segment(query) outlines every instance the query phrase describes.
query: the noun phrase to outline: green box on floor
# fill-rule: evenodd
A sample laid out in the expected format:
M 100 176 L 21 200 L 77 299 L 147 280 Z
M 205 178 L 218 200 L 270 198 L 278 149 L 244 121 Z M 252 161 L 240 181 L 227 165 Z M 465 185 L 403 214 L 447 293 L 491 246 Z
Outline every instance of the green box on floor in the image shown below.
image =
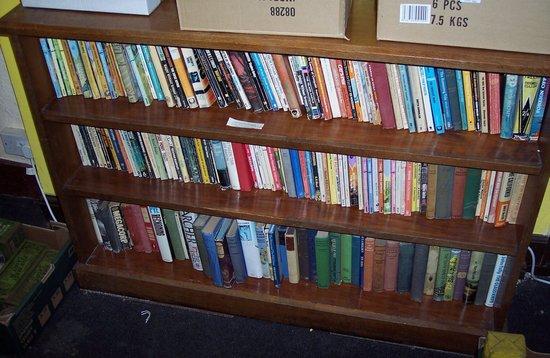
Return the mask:
M 9 259 L 0 270 L 0 354 L 15 354 L 22 353 L 35 337 L 39 334 L 74 282 L 73 269 L 76 259 L 73 246 L 70 240 L 68 231 L 65 225 L 57 223 L 52 223 L 52 228 L 48 229 L 26 225 L 20 225 L 20 233 L 24 239 Z
M 23 236 L 21 227 L 20 223 L 5 219 L 0 218 L 0 271 L 8 260 L 15 252 L 23 240 Z

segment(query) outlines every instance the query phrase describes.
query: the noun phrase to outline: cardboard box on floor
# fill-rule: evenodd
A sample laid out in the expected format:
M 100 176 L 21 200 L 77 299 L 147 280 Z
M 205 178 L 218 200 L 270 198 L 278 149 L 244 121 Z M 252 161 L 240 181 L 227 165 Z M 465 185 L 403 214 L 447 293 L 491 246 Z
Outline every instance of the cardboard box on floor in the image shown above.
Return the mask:
M 42 329 L 74 282 L 74 278 L 72 270 L 76 261 L 76 256 L 66 226 L 62 224 L 56 223 L 52 225 L 52 229 L 48 229 L 26 225 L 21 226 L 23 233 L 27 239 L 44 244 L 58 252 L 50 269 L 36 286 L 23 298 L 22 302 L 18 307 L 8 306 L 0 307 L 0 355 L 22 353 L 32 340 Z
M 346 25 L 351 6 L 352 0 L 290 0 L 286 1 L 244 0 L 234 0 L 230 1 L 218 0 L 177 0 L 177 5 L 181 30 L 233 32 L 259 34 L 268 34 L 345 38 Z
M 378 0 L 377 29 L 377 40 L 385 40 L 476 48 L 546 54 L 550 54 L 550 0 L 470 0 L 466 1 L 450 0 L 416 0 L 412 1 L 394 0 Z M 427 23 L 412 23 L 407 21 L 424 19 L 427 14 Z M 420 7 L 410 7 L 406 5 L 420 5 Z M 421 6 L 427 6 L 424 11 Z

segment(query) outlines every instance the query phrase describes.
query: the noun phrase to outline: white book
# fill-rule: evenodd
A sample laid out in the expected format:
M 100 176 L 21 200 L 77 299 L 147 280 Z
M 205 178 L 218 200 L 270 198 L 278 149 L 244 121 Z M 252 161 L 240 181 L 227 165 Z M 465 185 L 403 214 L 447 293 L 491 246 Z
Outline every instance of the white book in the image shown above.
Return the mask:
M 399 86 L 398 80 L 393 67 L 397 65 L 389 64 L 385 64 L 389 85 L 390 90 L 390 94 L 392 101 L 392 105 L 397 129 L 403 129 L 403 119 L 401 115 L 399 99 L 397 91 L 397 87 Z
M 175 106 L 175 102 L 167 81 L 156 47 L 152 45 L 149 45 L 149 50 L 157 75 L 167 106 L 171 108 Z
M 487 87 L 486 72 L 477 72 L 479 88 L 479 104 L 481 123 L 481 133 L 489 133 L 489 121 L 488 106 L 487 91 Z
M 234 190 L 240 190 L 240 184 L 236 164 L 232 147 L 231 143 L 222 141 L 222 146 L 227 167 L 228 170 L 231 187 Z
M 173 168 L 174 179 L 177 180 L 183 180 L 181 173 L 178 173 L 179 163 L 177 160 L 177 155 L 175 151 L 175 147 L 171 135 L 163 135 L 162 137 L 164 142 L 166 146 L 167 144 L 167 156 L 169 157 L 169 161 Z M 181 167 L 180 170 L 181 172 Z
M 366 97 L 365 82 L 365 77 L 363 71 L 363 69 L 358 61 L 352 61 L 354 71 L 357 84 L 357 89 L 359 97 L 359 101 L 361 106 L 361 118 L 359 118 L 359 121 L 364 122 L 368 122 L 368 116 L 369 110 L 367 101 Z
M 345 207 L 350 207 L 351 205 L 350 192 L 350 188 L 349 167 L 349 157 L 346 155 L 342 155 L 342 160 L 343 178 L 344 176 L 343 183 L 344 191 Z
M 398 109 L 401 119 L 403 123 L 403 129 L 409 129 L 406 113 L 404 94 L 403 90 L 403 86 L 401 82 L 401 78 L 398 66 L 399 65 L 393 64 L 391 68 L 395 79 L 398 103 Z
M 493 307 L 500 286 L 502 282 L 502 278 L 507 259 L 507 256 L 499 254 L 497 258 L 491 281 L 487 295 L 485 303 L 486 307 Z
M 487 191 L 487 195 L 485 205 L 485 209 L 483 215 L 483 221 L 488 221 L 489 219 L 490 210 L 493 193 L 496 179 L 497 172 L 495 171 L 491 171 L 489 185 Z
M 346 206 L 345 192 L 344 185 L 344 176 L 342 160 L 343 155 L 339 154 L 337 154 L 337 176 L 339 200 L 339 204 L 344 207 Z
M 409 79 L 412 98 L 413 104 L 414 114 L 416 125 L 416 129 L 418 133 L 427 131 L 427 126 L 421 87 L 420 82 L 420 67 L 411 65 L 408 68 Z
M 254 145 L 247 145 L 249 144 L 245 145 L 248 146 L 252 162 L 252 168 L 254 171 L 256 179 L 255 186 L 256 188 L 263 189 L 264 187 L 263 181 L 261 175 L 258 162 L 256 157 Z
M 262 162 L 263 168 L 264 166 L 264 171 L 266 174 L 270 187 L 271 190 L 276 191 L 275 181 L 274 177 L 274 173 L 272 172 L 268 154 L 267 147 L 265 146 L 261 146 L 260 148 L 261 150 Z
M 506 221 L 511 224 L 516 224 L 517 219 L 522 200 L 523 195 L 526 184 L 529 175 L 524 174 L 520 174 L 516 173 L 515 176 L 510 203 L 507 215 Z
M 261 278 L 263 277 L 263 273 L 256 233 L 255 223 L 250 221 L 237 219 L 239 230 L 238 230 L 245 261 L 246 269 L 249 277 Z
M 100 245 L 104 245 L 100 229 L 99 228 L 95 214 L 99 200 L 97 199 L 86 199 L 86 203 L 88 208 L 94 231 L 97 240 Z
M 427 83 L 427 79 L 425 67 L 421 66 L 419 72 L 420 81 L 422 98 L 424 106 L 425 115 L 427 127 L 427 131 L 431 132 L 435 131 L 435 128 L 431 106 L 430 97 L 428 88 Z
M 172 253 L 171 255 L 170 247 L 160 208 L 151 206 L 149 206 L 148 209 L 150 215 L 151 221 L 156 238 L 161 256 L 162 260 L 166 262 L 173 262 Z
M 298 245 L 296 233 L 296 229 L 292 227 L 288 227 L 285 233 L 285 243 L 286 249 L 288 270 L 289 276 L 288 278 L 290 283 L 295 284 L 299 282 L 300 278 L 300 271 L 298 255 Z
M 255 169 L 258 180 L 258 185 L 260 189 L 270 189 L 267 177 L 263 167 L 261 159 L 262 159 L 261 153 L 261 149 L 259 149 L 257 145 L 249 145 L 253 161 L 253 165 Z
M 196 97 L 199 108 L 210 108 L 216 101 L 216 97 L 209 83 L 205 73 L 199 66 L 197 59 L 192 48 L 180 48 L 184 63 L 185 63 L 188 75 Z M 221 54 L 219 60 L 221 59 Z
M 299 61 L 296 56 L 288 56 L 288 62 L 292 73 L 292 80 L 293 78 L 295 84 L 295 88 L 298 89 L 300 88 L 300 80 L 297 75 L 297 72 L 300 67 L 299 65 Z M 305 101 L 300 90 L 297 90 L 298 98 L 300 102 L 300 104 L 305 106 Z
M 289 111 L 290 108 L 280 80 L 280 78 L 277 72 L 275 64 L 271 54 L 261 54 L 265 60 L 269 74 L 278 94 L 279 100 L 284 111 Z
M 376 158 L 372 158 L 371 163 L 372 161 L 372 179 L 373 185 L 372 183 L 373 193 L 373 204 L 374 212 L 380 212 L 379 197 L 378 183 L 379 179 L 378 174 L 378 159 Z
M 357 159 L 357 178 L 358 184 L 357 182 L 358 188 L 358 206 L 359 210 L 363 210 L 364 208 L 364 204 L 363 199 L 364 201 L 363 188 L 363 168 L 362 157 L 357 156 L 359 157 L 355 158 Z
M 391 186 L 391 211 L 392 215 L 397 213 L 396 200 L 398 195 L 397 188 L 397 182 L 398 182 L 397 178 L 399 174 L 399 168 L 398 161 L 394 160 L 391 160 L 390 165 L 391 170 L 394 172 L 390 174 Z
M 192 262 L 192 265 L 194 269 L 199 271 L 203 271 L 202 263 L 200 257 L 198 246 L 195 235 L 193 224 L 198 217 L 198 214 L 189 212 L 181 211 L 180 214 L 180 220 L 182 227 L 185 239 L 187 243 L 188 250 L 189 256 Z
M 90 160 L 86 151 L 84 141 L 77 125 L 71 125 L 71 129 L 75 140 L 81 161 L 84 166 L 90 166 L 91 164 Z
M 337 95 L 334 81 L 330 64 L 330 60 L 325 58 L 320 58 L 323 75 L 331 109 L 333 116 L 333 118 L 337 118 L 341 117 L 341 112 Z
M 157 140 L 159 141 L 159 145 L 161 149 L 161 154 L 167 170 L 169 173 L 169 179 L 177 180 L 179 179 L 176 171 L 174 162 L 172 157 L 171 150 L 167 135 L 157 135 Z
M 366 83 L 365 87 L 367 91 L 368 108 L 370 108 L 370 112 L 369 123 L 376 123 L 377 120 L 380 120 L 380 116 L 379 111 L 377 104 L 375 100 L 374 90 L 372 84 L 373 82 L 369 70 L 369 65 L 367 62 L 363 62 L 362 66 L 364 70 L 365 79 Z
M 156 179 L 161 179 L 160 173 L 155 158 L 149 139 L 147 133 L 141 133 L 140 131 L 139 135 L 141 135 L 143 144 L 145 148 L 147 154 L 151 160 L 151 167 L 153 171 L 153 173 Z
M 258 53 L 258 57 L 266 75 L 266 80 L 267 78 L 268 85 L 274 97 L 277 108 L 272 108 L 272 110 L 278 110 L 283 108 L 277 89 L 275 86 L 272 78 L 266 61 L 264 56 L 263 55 Z
M 175 217 L 176 227 L 178 231 L 179 237 L 181 241 L 181 244 L 183 249 L 184 259 L 188 260 L 190 258 L 187 246 L 183 229 L 181 222 L 180 212 L 178 211 L 173 211 L 173 213 Z

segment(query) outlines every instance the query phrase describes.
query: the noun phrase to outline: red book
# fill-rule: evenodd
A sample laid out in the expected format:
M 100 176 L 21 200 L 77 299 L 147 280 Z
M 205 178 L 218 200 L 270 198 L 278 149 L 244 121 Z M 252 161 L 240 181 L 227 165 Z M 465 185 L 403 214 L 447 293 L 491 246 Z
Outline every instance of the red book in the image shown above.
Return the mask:
M 346 117 L 349 118 L 353 118 L 353 113 L 351 107 L 350 98 L 348 90 L 346 78 L 344 70 L 344 66 L 342 60 L 336 60 L 337 65 L 340 84 L 342 93 L 343 101 L 345 107 Z
M 467 168 L 456 167 L 454 174 L 454 180 L 452 198 L 451 202 L 452 208 L 452 218 L 462 218 L 463 214 L 463 204 L 467 172 Z
M 395 291 L 397 284 L 398 261 L 399 251 L 399 242 L 393 241 L 387 241 L 386 250 L 385 264 L 384 275 L 384 291 Z
M 134 246 L 135 251 L 139 252 L 152 253 L 152 246 L 148 236 L 147 231 L 144 220 L 141 210 L 140 206 L 131 204 L 122 204 L 122 213 Z
M 246 152 L 245 145 L 241 143 L 231 143 L 234 154 L 236 167 L 240 185 L 242 191 L 251 191 L 254 186 L 254 183 L 251 171 L 248 162 L 248 158 Z
M 252 177 L 255 189 L 256 188 L 258 188 L 258 182 L 254 168 L 251 150 L 250 151 L 250 146 L 247 144 L 244 145 L 248 162 L 249 167 Z
M 153 226 L 150 218 L 148 208 L 144 206 L 141 206 L 140 208 L 145 228 L 145 230 L 153 252 L 159 252 L 159 249 L 158 244 L 156 240 L 156 236 L 154 232 Z
M 305 152 L 300 150 L 299 153 L 299 157 L 301 173 L 302 180 L 304 188 L 305 197 L 307 198 L 311 198 L 311 194 L 310 192 L 308 176 L 306 159 L 305 156 Z
M 500 86 L 500 75 L 496 73 L 487 73 L 488 81 L 488 96 L 489 106 L 488 104 L 489 112 L 489 130 L 490 134 L 500 134 L 501 116 L 501 109 Z
M 335 87 L 339 105 L 341 112 L 341 117 L 343 118 L 347 117 L 347 112 L 342 91 L 340 76 L 338 69 L 338 65 L 337 60 L 331 59 L 330 58 L 330 63 L 333 80 Z
M 382 63 L 372 62 L 368 62 L 371 69 L 372 76 L 372 80 L 374 84 L 374 88 L 373 89 L 378 99 L 379 109 L 383 129 L 390 129 L 396 127 L 396 122 L 394 114 L 386 66 Z

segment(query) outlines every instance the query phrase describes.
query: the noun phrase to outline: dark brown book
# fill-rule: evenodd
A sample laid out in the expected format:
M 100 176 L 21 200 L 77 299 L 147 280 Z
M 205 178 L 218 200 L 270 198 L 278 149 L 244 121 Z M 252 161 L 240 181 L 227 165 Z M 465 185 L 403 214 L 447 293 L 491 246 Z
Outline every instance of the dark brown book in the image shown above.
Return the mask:
M 373 291 L 378 292 L 382 292 L 384 289 L 384 277 L 386 253 L 386 240 L 378 239 L 375 240 L 374 253 L 373 278 Z
M 427 197 L 426 218 L 430 219 L 434 219 L 435 217 L 436 196 L 437 190 L 437 174 L 438 166 L 435 164 L 428 164 L 428 180 Z
M 467 172 L 467 168 L 456 167 L 455 169 L 454 176 L 453 191 L 451 203 L 452 209 L 452 218 L 462 218 L 463 212 L 463 206 L 466 180 Z
M 396 128 L 396 122 L 394 114 L 386 67 L 384 63 L 373 62 L 369 62 L 369 65 L 372 71 L 376 94 L 378 99 L 380 113 L 382 125 L 384 129 Z
M 385 253 L 384 283 L 384 291 L 395 291 L 397 283 L 398 264 L 399 248 L 399 242 L 393 241 L 387 241 Z
M 263 104 L 262 99 L 258 90 L 255 83 L 249 68 L 248 62 L 244 54 L 240 52 L 228 51 L 227 53 L 244 90 L 246 96 L 251 104 L 252 108 L 255 112 L 259 112 L 263 111 Z
M 182 85 L 178 76 L 171 56 L 168 47 L 162 47 L 163 54 L 166 61 L 167 66 L 170 72 L 169 72 L 173 82 L 177 96 L 180 100 L 183 108 L 188 108 L 189 106 Z
M 298 245 L 298 258 L 300 277 L 301 279 L 310 280 L 309 273 L 309 253 L 308 244 L 307 229 L 300 228 L 296 228 L 295 234 Z

